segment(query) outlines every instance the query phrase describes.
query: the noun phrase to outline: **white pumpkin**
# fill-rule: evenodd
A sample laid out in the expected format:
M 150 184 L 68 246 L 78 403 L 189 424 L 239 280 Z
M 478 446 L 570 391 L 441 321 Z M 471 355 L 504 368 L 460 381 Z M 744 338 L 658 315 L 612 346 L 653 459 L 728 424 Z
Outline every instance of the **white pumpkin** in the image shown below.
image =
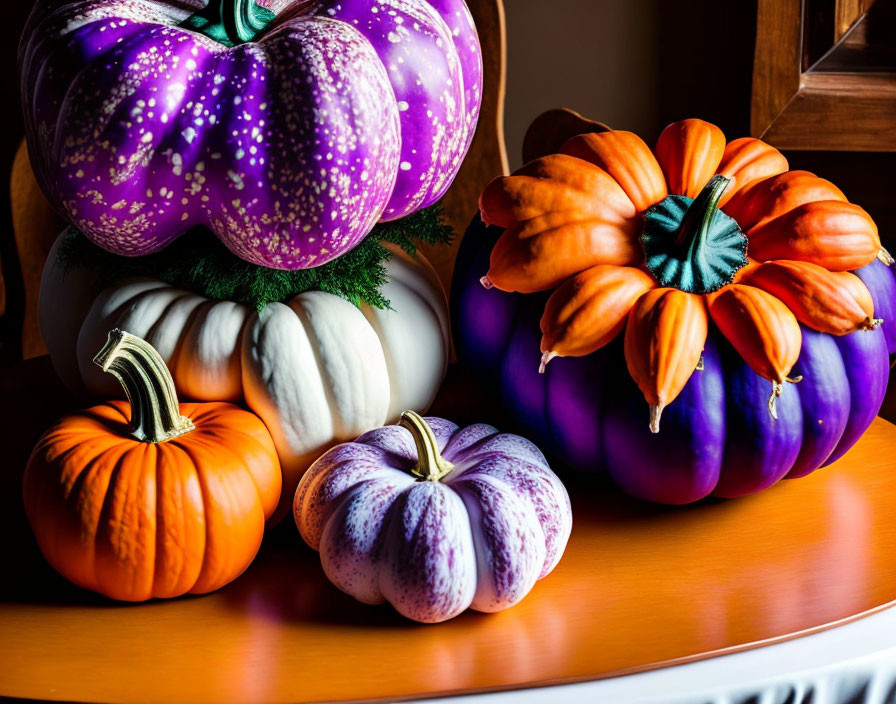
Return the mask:
M 124 279 L 97 294 L 94 276 L 84 268 L 63 271 L 56 258 L 61 237 L 50 253 L 41 283 L 40 310 L 41 329 L 57 374 L 74 391 L 106 398 L 121 395 L 121 387 L 91 361 L 111 329 L 117 327 L 150 341 L 169 365 L 179 394 L 185 399 L 242 402 L 263 419 L 274 439 L 284 472 L 283 497 L 275 519 L 279 519 L 291 504 L 297 482 L 309 465 L 331 446 L 398 419 L 403 410 L 423 411 L 429 407 L 446 372 L 449 352 L 449 328 L 446 296 L 434 270 L 420 253 L 414 259 L 394 246 L 383 291 L 393 310 L 383 310 L 365 305 L 360 308 L 334 295 L 318 291 L 299 294 L 286 303 L 272 303 L 260 312 L 234 302 L 212 300 L 154 279 Z

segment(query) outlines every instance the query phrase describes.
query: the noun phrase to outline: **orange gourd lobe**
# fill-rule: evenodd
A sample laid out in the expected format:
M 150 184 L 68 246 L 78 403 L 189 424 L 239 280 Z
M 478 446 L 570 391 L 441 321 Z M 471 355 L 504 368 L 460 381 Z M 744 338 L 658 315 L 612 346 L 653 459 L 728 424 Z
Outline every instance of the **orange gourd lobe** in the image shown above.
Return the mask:
M 629 198 L 638 211 L 643 211 L 665 198 L 668 194 L 664 175 L 656 158 L 641 138 L 631 132 L 612 130 L 606 132 L 585 134 L 574 137 L 564 144 L 561 153 L 573 156 L 602 168 L 616 181 Z
M 742 284 L 732 284 L 708 297 L 708 307 L 711 318 L 722 333 L 753 371 L 772 382 L 772 394 L 769 400 L 769 412 L 776 418 L 775 400 L 780 394 L 785 381 L 797 381 L 787 377 L 799 357 L 802 341 L 802 334 L 796 317 L 780 300 L 759 288 Z
M 659 138 L 656 147 L 656 157 L 661 166 L 666 178 L 669 193 L 695 198 L 718 170 L 718 166 L 725 151 L 725 136 L 718 127 L 702 120 L 692 118 L 671 124 L 664 129 Z
M 702 297 L 672 288 L 656 288 L 642 295 L 631 309 L 625 331 L 624 350 L 629 373 L 638 385 L 650 408 L 650 430 L 657 434 L 663 409 L 677 397 L 698 366 L 708 333 L 708 318 L 705 304 Z
M 835 335 L 844 335 L 860 330 L 874 329 L 881 321 L 874 318 L 873 301 L 869 290 L 859 278 L 850 272 L 831 272 L 813 263 L 782 260 L 763 263 L 754 269 L 743 281 L 771 294 L 783 302 L 794 314 L 800 322 L 818 331 Z
M 789 212 L 799 206 L 816 201 L 833 200 L 848 202 L 842 191 L 830 182 L 806 171 L 788 171 L 783 173 L 760 180 L 737 192 L 725 205 L 724 211 L 736 220 L 745 231 Z
M 760 261 L 784 259 L 812 262 L 831 271 L 846 271 L 858 269 L 870 263 L 879 253 L 881 246 L 876 225 L 869 215 L 859 206 L 838 200 L 828 200 L 804 203 L 784 214 L 751 228 L 748 233 L 750 255 Z
M 617 336 L 624 326 L 632 305 L 645 292 L 656 285 L 650 275 L 636 268 L 599 265 L 589 269 L 568 280 L 554 292 L 547 302 L 541 321 L 542 338 L 541 345 L 542 359 L 540 371 L 544 371 L 545 365 L 553 358 L 559 356 L 585 356 L 601 348 Z

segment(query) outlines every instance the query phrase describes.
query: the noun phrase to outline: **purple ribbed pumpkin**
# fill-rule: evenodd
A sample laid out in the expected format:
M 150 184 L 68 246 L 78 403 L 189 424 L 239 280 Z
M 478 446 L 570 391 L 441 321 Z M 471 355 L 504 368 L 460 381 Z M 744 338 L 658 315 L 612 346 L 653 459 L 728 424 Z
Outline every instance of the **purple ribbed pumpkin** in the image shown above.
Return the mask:
M 568 493 L 533 443 L 482 424 L 460 429 L 450 421 L 404 413 L 400 424 L 369 431 L 354 442 L 332 448 L 312 465 L 299 484 L 294 503 L 295 520 L 306 543 L 319 552 L 325 573 L 336 586 L 366 604 L 389 602 L 404 616 L 422 622 L 438 622 L 454 617 L 469 607 L 486 613 L 506 609 L 521 600 L 559 562 L 570 534 L 572 519 Z
M 472 138 L 481 101 L 482 63 L 476 30 L 464 0 L 195 0 L 38 0 L 20 47 L 20 72 L 29 152 L 39 182 L 55 207 L 99 245 L 119 255 L 138 256 L 158 250 L 191 228 L 208 225 L 237 256 L 264 266 L 291 270 L 321 265 L 355 246 L 379 219 L 397 219 L 435 202 L 450 186 Z
M 790 374 L 803 377 L 799 384 L 790 384 L 777 401 L 777 420 L 771 417 L 768 406 L 768 381 L 754 373 L 712 325 L 703 356 L 703 370 L 694 372 L 683 391 L 664 411 L 659 434 L 649 432 L 645 400 L 627 370 L 620 339 L 587 357 L 555 359 L 543 374 L 538 374 L 541 332 L 539 323 L 548 294 L 524 295 L 484 289 L 479 280 L 489 268 L 489 255 L 502 230 L 485 227 L 477 215 L 462 242 L 456 266 L 452 292 L 454 339 L 459 359 L 495 390 L 512 416 L 548 452 L 572 468 L 585 471 L 606 469 L 621 489 L 638 498 L 669 504 L 686 504 L 710 495 L 736 497 L 764 490 L 782 478 L 801 477 L 839 458 L 856 442 L 878 413 L 887 387 L 890 353 L 896 352 L 896 280 L 893 269 L 877 260 L 855 273 L 864 281 L 874 298 L 875 316 L 885 321 L 877 329 L 836 337 L 802 326 L 801 356 Z

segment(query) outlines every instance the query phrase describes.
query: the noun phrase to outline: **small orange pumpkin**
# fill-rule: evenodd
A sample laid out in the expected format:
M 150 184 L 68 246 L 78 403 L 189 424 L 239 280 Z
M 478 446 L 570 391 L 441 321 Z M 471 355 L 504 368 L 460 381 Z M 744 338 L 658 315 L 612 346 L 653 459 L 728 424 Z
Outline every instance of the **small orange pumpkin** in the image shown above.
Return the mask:
M 281 492 L 281 473 L 274 444 L 261 419 L 229 403 L 178 404 L 171 376 L 159 354 L 145 340 L 115 329 L 94 361 L 121 381 L 130 403 L 113 401 L 63 417 L 41 437 L 29 460 L 24 477 L 23 497 L 28 518 L 43 555 L 54 568 L 73 583 L 115 599 L 135 601 L 214 591 L 235 579 L 248 567 L 260 547 L 266 519 L 275 511 Z

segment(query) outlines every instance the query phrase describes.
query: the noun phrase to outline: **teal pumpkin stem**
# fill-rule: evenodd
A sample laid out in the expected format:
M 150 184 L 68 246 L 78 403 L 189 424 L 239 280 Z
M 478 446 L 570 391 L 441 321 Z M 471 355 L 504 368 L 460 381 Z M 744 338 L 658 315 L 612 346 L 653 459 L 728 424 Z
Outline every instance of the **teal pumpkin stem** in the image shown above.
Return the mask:
M 715 175 L 691 204 L 685 215 L 675 241 L 677 246 L 686 251 L 687 255 L 693 258 L 702 254 L 712 223 L 718 211 L 718 204 L 723 194 L 730 182 L 730 178 L 720 175 Z
M 181 26 L 201 33 L 229 47 L 251 42 L 275 19 L 275 14 L 269 10 L 260 6 L 253 0 L 209 0 L 208 6 L 189 17 Z
M 715 175 L 695 199 L 679 195 L 670 195 L 644 212 L 644 228 L 641 238 L 647 268 L 661 286 L 675 288 L 691 293 L 704 294 L 713 292 L 732 282 L 737 271 L 746 265 L 747 239 L 736 222 L 717 207 L 730 181 L 726 176 Z

